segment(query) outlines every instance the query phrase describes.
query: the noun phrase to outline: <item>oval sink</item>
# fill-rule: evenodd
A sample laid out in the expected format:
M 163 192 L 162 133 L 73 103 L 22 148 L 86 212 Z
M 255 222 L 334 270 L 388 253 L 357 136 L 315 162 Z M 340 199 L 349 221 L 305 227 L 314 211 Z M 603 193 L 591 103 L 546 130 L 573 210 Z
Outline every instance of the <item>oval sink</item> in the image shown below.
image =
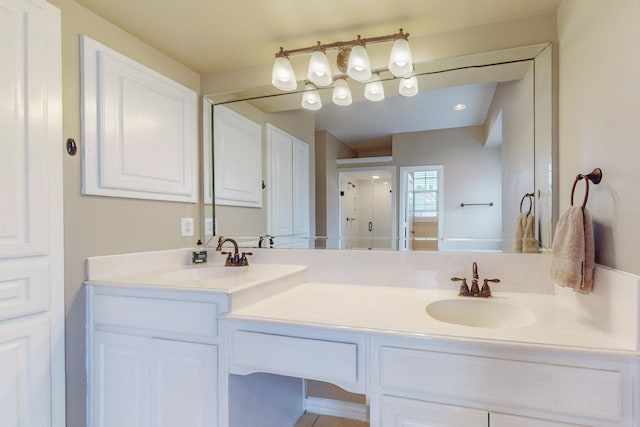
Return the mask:
M 536 318 L 535 314 L 526 308 L 513 304 L 488 299 L 470 298 L 441 300 L 428 304 L 426 308 L 428 315 L 437 320 L 449 323 L 476 327 L 493 328 L 520 327 L 529 325 L 535 322 Z
M 188 268 L 164 273 L 160 276 L 166 280 L 181 282 L 182 281 L 193 281 L 208 280 L 226 277 L 244 272 L 247 267 L 235 267 L 213 266 L 204 267 Z

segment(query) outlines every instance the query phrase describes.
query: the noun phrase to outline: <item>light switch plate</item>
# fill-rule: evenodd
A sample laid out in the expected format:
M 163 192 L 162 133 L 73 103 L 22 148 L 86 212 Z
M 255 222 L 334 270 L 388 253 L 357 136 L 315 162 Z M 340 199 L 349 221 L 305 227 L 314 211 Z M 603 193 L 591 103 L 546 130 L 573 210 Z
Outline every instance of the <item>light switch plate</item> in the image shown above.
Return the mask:
M 194 222 L 193 218 L 181 218 L 181 236 L 183 237 L 187 237 L 194 236 Z

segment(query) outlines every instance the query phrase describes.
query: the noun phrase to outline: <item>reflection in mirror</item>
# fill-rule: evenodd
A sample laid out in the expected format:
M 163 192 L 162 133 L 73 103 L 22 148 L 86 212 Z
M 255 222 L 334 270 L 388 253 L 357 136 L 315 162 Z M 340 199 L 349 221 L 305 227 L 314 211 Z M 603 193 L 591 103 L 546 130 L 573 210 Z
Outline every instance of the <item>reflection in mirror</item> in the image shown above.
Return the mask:
M 214 204 L 205 215 L 215 217 L 216 235 L 236 237 L 244 246 L 258 246 L 259 236 L 272 235 L 275 247 L 406 250 L 521 251 L 517 240 L 522 196 L 533 192 L 534 229 L 528 231 L 545 249 L 550 247 L 554 223 L 552 138 L 551 45 L 536 45 L 415 65 L 420 92 L 412 97 L 398 96 L 398 79 L 382 74 L 386 98 L 379 102 L 363 100 L 362 85 L 349 81 L 354 103 L 345 107 L 331 103 L 332 88 L 319 89 L 323 107 L 315 112 L 299 108 L 302 92 L 283 93 L 267 87 L 207 97 L 214 105 L 214 153 L 227 142 L 243 141 L 240 147 L 249 147 L 236 127 L 215 121 L 230 111 L 262 128 L 257 154 L 262 156 L 262 175 L 265 181 L 258 207 L 222 202 L 216 197 L 222 184 L 243 186 L 243 178 L 253 171 L 242 171 L 242 159 L 250 153 L 244 148 L 221 163 L 222 154 L 214 154 Z M 301 158 L 299 146 L 309 151 Z

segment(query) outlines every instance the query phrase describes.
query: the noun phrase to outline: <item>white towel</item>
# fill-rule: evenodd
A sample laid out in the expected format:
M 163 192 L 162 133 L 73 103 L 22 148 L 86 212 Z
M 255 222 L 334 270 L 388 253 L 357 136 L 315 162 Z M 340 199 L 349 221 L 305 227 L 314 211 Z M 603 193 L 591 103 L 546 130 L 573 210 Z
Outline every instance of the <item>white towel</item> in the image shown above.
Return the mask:
M 520 213 L 517 218 L 514 233 L 512 251 L 519 253 L 538 253 L 539 249 L 538 242 L 535 237 L 535 219 L 533 214 L 527 213 Z
M 527 253 L 539 253 L 539 245 L 537 240 L 535 237 L 535 219 L 533 214 L 528 214 L 526 218 L 526 222 L 523 235 L 522 242 L 522 252 Z
M 593 285 L 593 273 L 595 265 L 595 252 L 593 226 L 589 211 L 585 208 L 571 206 L 562 216 L 557 226 L 553 241 L 551 275 L 557 284 L 566 287 L 570 287 L 582 293 L 589 293 Z
M 527 221 L 527 213 L 520 213 L 517 218 L 514 233 L 513 243 L 512 250 L 515 252 L 521 253 L 523 250 L 523 239 Z

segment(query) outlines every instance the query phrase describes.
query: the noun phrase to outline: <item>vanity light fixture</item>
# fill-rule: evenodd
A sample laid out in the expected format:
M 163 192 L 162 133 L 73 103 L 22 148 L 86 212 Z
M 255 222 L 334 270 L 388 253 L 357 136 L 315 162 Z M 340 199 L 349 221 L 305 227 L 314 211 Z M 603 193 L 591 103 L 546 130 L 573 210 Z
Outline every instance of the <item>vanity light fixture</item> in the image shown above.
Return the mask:
M 388 67 L 390 72 L 396 77 L 409 77 L 413 71 L 412 56 L 408 40 L 408 34 L 405 34 L 401 28 L 394 43 L 390 54 Z
M 297 87 L 297 83 L 294 72 L 286 52 L 281 48 L 277 54 L 275 60 L 272 72 L 272 84 L 277 88 L 284 91 L 294 91 Z
M 311 110 L 319 110 L 322 106 L 320 95 L 316 87 L 312 84 L 309 83 L 305 85 L 305 92 L 303 93 L 301 105 L 304 109 Z
M 456 111 L 461 111 L 465 109 L 466 109 L 466 105 L 461 103 L 457 103 L 459 104 L 455 104 L 452 108 Z
M 332 100 L 334 104 L 342 106 L 349 106 L 352 102 L 352 97 L 350 88 L 348 84 L 345 79 L 339 79 L 335 81 L 332 96 Z
M 413 71 L 413 62 L 408 40 L 409 34 L 400 29 L 398 33 L 389 35 L 364 38 L 358 35 L 356 39 L 348 41 L 340 41 L 324 44 L 318 41 L 316 45 L 308 47 L 286 50 L 282 46 L 276 54 L 272 74 L 272 84 L 277 88 L 284 91 L 292 91 L 297 89 L 297 81 L 291 64 L 289 60 L 290 55 L 305 53 L 310 53 L 311 57 L 308 65 L 307 80 L 314 84 L 315 88 L 329 86 L 335 80 L 333 100 L 339 105 L 349 105 L 351 102 L 350 89 L 348 97 L 345 92 L 346 78 L 350 78 L 361 83 L 366 83 L 369 88 L 367 98 L 378 101 L 384 98 L 384 91 L 380 82 L 380 77 L 372 69 L 366 46 L 367 44 L 385 42 L 394 42 L 389 57 L 388 70 L 396 77 L 409 77 Z M 333 74 L 326 52 L 328 50 L 337 50 L 336 67 L 341 74 L 335 75 L 342 80 L 336 80 Z M 305 91 L 304 97 L 309 97 L 309 91 Z M 313 107 L 320 105 L 314 100 Z M 404 93 L 411 93 L 407 88 Z M 377 70 L 378 73 L 387 69 Z M 336 102 L 336 97 L 341 100 Z
M 406 78 L 400 79 L 399 86 L 399 94 L 406 97 L 410 97 L 416 95 L 418 92 L 418 85 L 417 78 L 414 76 Z
M 380 76 L 376 74 L 371 79 L 365 86 L 364 94 L 365 98 L 371 101 L 380 101 L 384 99 L 384 88 L 382 83 L 380 80 Z
M 320 42 L 318 42 L 318 46 L 312 53 L 309 63 L 307 79 L 317 86 L 327 87 L 333 82 L 330 65 L 324 49 L 320 46 Z
M 348 60 L 347 71 L 347 75 L 353 79 L 361 83 L 365 83 L 370 79 L 372 75 L 369 57 L 365 47 L 365 43 L 361 38 L 359 34 L 358 37 L 351 49 Z

